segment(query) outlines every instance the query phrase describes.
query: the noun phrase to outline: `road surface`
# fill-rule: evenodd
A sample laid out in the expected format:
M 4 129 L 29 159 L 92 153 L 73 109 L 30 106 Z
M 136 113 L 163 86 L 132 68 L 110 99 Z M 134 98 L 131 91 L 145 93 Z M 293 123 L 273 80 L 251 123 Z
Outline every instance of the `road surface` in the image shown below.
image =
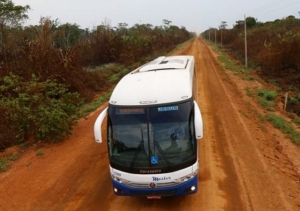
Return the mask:
M 38 148 L 34 146 L 26 151 L 12 166 L 8 171 L 0 174 L 0 210 L 7 211 L 86 211 L 146 211 L 150 210 L 207 211 L 300 211 L 300 148 L 293 144 L 267 122 L 260 119 L 264 112 L 251 97 L 247 95 L 245 89 L 259 88 L 264 86 L 261 82 L 244 80 L 227 70 L 221 70 L 216 58 L 217 55 L 199 38 L 192 40 L 183 47 L 175 52 L 173 55 L 194 54 L 198 78 L 198 102 L 202 112 L 204 124 L 204 138 L 200 141 L 199 148 L 200 153 L 199 188 L 197 194 L 180 197 L 171 197 L 158 200 L 148 200 L 144 198 L 114 196 L 112 189 L 108 166 L 107 144 L 95 144 L 93 136 L 93 125 L 97 116 L 104 107 L 103 106 L 85 118 L 80 120 L 72 135 L 68 139 L 61 143 Z

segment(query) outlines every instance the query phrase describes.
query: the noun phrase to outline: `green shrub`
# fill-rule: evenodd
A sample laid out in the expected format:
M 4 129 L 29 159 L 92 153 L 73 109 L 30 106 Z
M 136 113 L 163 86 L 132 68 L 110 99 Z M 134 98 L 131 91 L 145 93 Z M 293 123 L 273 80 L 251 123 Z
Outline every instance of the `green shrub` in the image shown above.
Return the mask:
M 276 99 L 274 98 L 278 95 L 277 94 L 275 91 L 263 90 L 259 89 L 261 90 L 257 90 L 258 97 L 259 96 L 263 98 L 268 101 L 272 101 Z
M 66 135 L 70 133 L 72 128 L 76 122 L 77 113 L 78 113 L 81 100 L 78 93 L 71 93 L 68 89 L 66 85 L 60 84 L 55 81 L 48 80 L 40 83 L 34 75 L 30 82 L 24 81 L 21 77 L 11 74 L 9 76 L 5 76 L 0 82 L 0 119 L 0 148 L 3 148 L 24 142 L 29 136 L 34 136 L 36 140 L 53 140 L 57 141 L 62 139 Z
M 275 102 L 274 101 L 277 95 L 278 94 L 274 91 L 264 90 L 259 89 L 258 91 L 257 89 L 257 95 L 259 96 L 258 103 L 264 107 L 268 110 L 270 111 L 274 110 L 275 104 Z
M 292 97 L 289 99 L 289 103 L 294 104 L 294 105 L 298 103 L 299 101 L 300 103 L 300 95 L 299 92 L 296 96 Z

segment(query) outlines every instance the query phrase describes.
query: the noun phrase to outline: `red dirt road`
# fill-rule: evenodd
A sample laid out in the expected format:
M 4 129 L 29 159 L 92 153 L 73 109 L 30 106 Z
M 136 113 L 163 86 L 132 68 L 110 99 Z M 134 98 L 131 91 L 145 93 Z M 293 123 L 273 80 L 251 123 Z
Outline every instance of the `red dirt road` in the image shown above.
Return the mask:
M 36 149 L 32 148 L 26 151 L 20 159 L 16 161 L 8 171 L 0 174 L 0 210 L 7 211 L 66 211 L 70 210 L 87 211 L 129 211 L 165 210 L 216 211 L 220 210 L 231 211 L 300 211 L 300 148 L 293 144 L 267 122 L 263 122 L 259 118 L 263 111 L 246 93 L 245 88 L 250 90 L 255 87 L 264 87 L 260 82 L 243 80 L 230 72 L 220 70 L 214 54 L 200 39 L 194 39 L 174 54 L 190 54 L 195 56 L 198 75 L 198 102 L 202 112 L 204 124 L 204 137 L 200 142 L 199 150 L 200 154 L 199 189 L 196 194 L 182 197 L 171 197 L 158 200 L 149 200 L 142 198 L 115 196 L 112 190 L 108 166 L 108 160 L 106 144 L 95 144 L 93 136 L 93 125 L 97 116 L 103 107 L 92 113 L 85 119 L 80 120 L 71 137 L 59 144 Z M 43 152 L 44 156 L 36 156 L 37 152 Z

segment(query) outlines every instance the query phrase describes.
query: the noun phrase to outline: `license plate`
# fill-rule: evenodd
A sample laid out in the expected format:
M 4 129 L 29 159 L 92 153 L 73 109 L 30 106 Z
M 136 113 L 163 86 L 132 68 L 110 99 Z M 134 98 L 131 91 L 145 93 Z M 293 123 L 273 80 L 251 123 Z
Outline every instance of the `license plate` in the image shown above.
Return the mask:
M 147 196 L 147 199 L 161 199 L 161 196 L 153 195 L 154 196 L 150 195 L 152 196 Z

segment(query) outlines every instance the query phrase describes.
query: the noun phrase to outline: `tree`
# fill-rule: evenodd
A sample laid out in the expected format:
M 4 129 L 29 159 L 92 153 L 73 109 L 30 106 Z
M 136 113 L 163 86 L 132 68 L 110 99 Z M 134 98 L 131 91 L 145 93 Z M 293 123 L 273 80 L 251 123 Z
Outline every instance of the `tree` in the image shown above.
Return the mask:
M 163 18 L 163 23 L 165 26 L 163 27 L 168 28 L 169 28 L 169 27 L 172 22 L 173 21 L 171 21 L 164 19 Z
M 27 19 L 28 19 L 28 17 L 25 13 L 30 9 L 30 6 L 29 5 L 23 6 L 17 6 L 10 0 L 0 0 L 0 24 L 1 28 L 6 26 L 9 27 L 15 26 L 19 24 L 22 20 Z
M 244 20 L 239 20 L 237 21 L 236 22 L 236 23 L 233 28 L 235 29 L 239 29 L 240 30 L 244 29 Z
M 4 54 L 4 59 L 2 60 L 6 61 L 7 60 L 6 53 L 6 48 L 7 50 L 8 46 L 9 29 L 10 29 L 19 25 L 21 21 L 22 21 L 29 18 L 28 17 L 26 13 L 30 8 L 30 6 L 29 5 L 23 6 L 17 6 L 10 0 L 0 0 L 0 59 L 3 54 Z
M 246 28 L 249 29 L 253 27 L 258 24 L 257 19 L 256 19 L 253 17 L 247 17 L 246 20 Z M 244 26 L 245 20 L 238 20 L 234 26 L 234 29 L 238 29 L 240 30 L 244 29 Z
M 58 40 L 57 47 L 59 47 L 63 49 L 65 49 L 70 46 L 73 46 L 80 41 L 80 36 L 83 32 L 83 30 L 79 28 L 80 27 L 76 24 L 73 24 L 68 23 L 61 25 L 56 29 L 60 30 L 61 34 Z
M 121 35 L 125 35 L 127 33 L 127 29 L 128 25 L 127 23 L 120 23 L 119 22 L 118 27 L 115 28 L 118 34 Z
M 253 17 L 247 17 L 246 20 L 246 25 L 247 29 L 249 29 L 256 25 L 257 23 L 257 19 L 256 19 Z

